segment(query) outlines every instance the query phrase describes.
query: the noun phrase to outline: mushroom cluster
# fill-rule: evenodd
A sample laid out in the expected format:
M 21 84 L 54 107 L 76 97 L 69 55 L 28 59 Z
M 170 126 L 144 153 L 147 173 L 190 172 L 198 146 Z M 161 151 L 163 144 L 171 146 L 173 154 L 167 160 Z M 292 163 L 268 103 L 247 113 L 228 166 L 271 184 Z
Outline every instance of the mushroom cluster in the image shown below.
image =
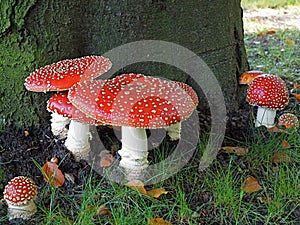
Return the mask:
M 13 219 L 20 218 L 24 219 L 28 219 L 38 210 L 34 202 L 37 196 L 37 188 L 33 180 L 29 178 L 22 176 L 18 176 L 9 181 L 4 190 L 4 199 L 8 206 L 8 216 L 10 220 Z
M 115 126 L 122 126 L 122 149 L 117 152 L 121 155 L 120 165 L 125 171 L 129 180 L 137 179 L 141 179 L 144 171 L 149 165 L 147 158 L 148 154 L 147 137 L 145 129 L 148 128 L 154 129 L 161 128 L 165 128 L 185 120 L 189 117 L 198 104 L 198 99 L 196 94 L 192 88 L 185 84 L 178 82 L 166 80 L 140 74 L 124 74 L 109 80 L 95 80 L 79 82 L 72 86 L 69 91 L 68 97 L 72 104 L 90 117 L 103 123 Z
M 112 65 L 111 61 L 109 59 L 102 56 L 86 56 L 80 58 L 68 59 L 51 64 L 40 68 L 31 73 L 25 80 L 25 84 L 26 89 L 35 92 L 63 91 L 67 90 L 74 84 L 80 81 L 95 79 L 110 69 Z M 51 122 L 51 129 L 54 135 L 63 138 L 68 132 L 64 127 L 69 123 L 69 119 L 54 112 L 50 115 L 52 116 Z

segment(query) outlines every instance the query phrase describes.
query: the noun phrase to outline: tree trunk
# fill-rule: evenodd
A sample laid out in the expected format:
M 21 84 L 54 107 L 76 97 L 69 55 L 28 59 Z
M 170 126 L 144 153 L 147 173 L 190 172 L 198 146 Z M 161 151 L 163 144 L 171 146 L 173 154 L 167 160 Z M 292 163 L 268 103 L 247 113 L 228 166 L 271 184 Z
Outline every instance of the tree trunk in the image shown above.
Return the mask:
M 36 68 L 64 59 L 94 54 L 100 55 L 116 47 L 133 41 L 148 40 L 160 40 L 176 43 L 194 52 L 204 60 L 217 78 L 223 90 L 228 112 L 235 111 L 239 106 L 242 91 L 238 85 L 238 77 L 240 73 L 247 69 L 247 63 L 243 40 L 242 11 L 240 5 L 240 0 L 224 0 L 220 1 L 206 0 L 188 0 L 184 1 L 164 0 L 112 0 L 108 1 L 98 0 L 79 1 L 31 0 L 18 1 L 12 0 L 1 4 L 0 45 L 0 70 L 1 74 L 0 91 L 0 124 L 8 125 L 12 122 L 25 126 L 43 124 L 49 117 L 45 110 L 46 101 L 49 96 L 41 93 L 33 93 L 26 91 L 23 84 L 26 76 Z M 152 75 L 193 83 L 183 72 L 176 68 L 160 63 L 140 63 L 126 67 L 121 71 L 142 73 Z M 200 94 L 200 89 L 195 87 Z

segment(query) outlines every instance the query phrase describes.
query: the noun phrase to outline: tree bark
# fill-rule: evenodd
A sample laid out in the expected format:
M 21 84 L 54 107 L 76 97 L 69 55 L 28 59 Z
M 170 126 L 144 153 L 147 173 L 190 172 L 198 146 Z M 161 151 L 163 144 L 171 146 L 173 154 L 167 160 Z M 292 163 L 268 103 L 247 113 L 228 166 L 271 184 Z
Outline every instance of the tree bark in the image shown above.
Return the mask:
M 108 1 L 100 0 L 90 0 L 86 1 L 30 0 L 20 1 L 12 0 L 1 4 L 0 47 L 0 69 L 1 75 L 0 88 L 0 124 L 5 125 L 13 123 L 23 126 L 39 125 L 45 123 L 49 118 L 45 110 L 46 101 L 49 96 L 41 93 L 33 93 L 26 91 L 23 85 L 25 77 L 36 68 L 64 59 L 94 54 L 100 55 L 113 48 L 129 42 L 143 40 L 161 40 L 176 43 L 192 51 L 202 58 L 210 67 L 220 83 L 224 94 L 228 112 L 235 111 L 239 106 L 242 90 L 238 85 L 238 75 L 248 68 L 243 39 L 242 12 L 240 5 L 240 0 L 224 0 L 220 1 L 206 0 L 188 0 L 184 1 L 166 0 L 112 0 Z M 193 83 L 183 72 L 171 66 L 156 63 L 140 63 L 124 68 L 122 72 L 135 72 L 164 77 L 174 80 L 178 80 Z M 195 86 L 201 97 L 201 90 Z

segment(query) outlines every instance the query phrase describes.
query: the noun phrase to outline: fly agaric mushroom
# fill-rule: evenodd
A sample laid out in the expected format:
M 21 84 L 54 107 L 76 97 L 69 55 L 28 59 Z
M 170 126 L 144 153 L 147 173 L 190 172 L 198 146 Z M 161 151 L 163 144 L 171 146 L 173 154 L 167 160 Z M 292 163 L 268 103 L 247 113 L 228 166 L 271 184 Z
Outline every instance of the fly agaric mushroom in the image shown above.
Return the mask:
M 167 134 L 170 138 L 170 140 L 175 141 L 175 140 L 179 140 L 181 136 L 181 122 L 179 122 L 174 124 L 173 124 L 168 127 L 165 128 L 167 132 Z M 177 82 L 177 84 L 189 94 L 193 101 L 196 107 L 198 104 L 198 97 L 196 93 L 192 88 L 192 87 L 186 84 L 181 82 Z
M 99 121 L 97 121 L 87 116 L 79 110 L 71 103 L 67 97 L 69 91 L 63 91 L 65 92 L 60 92 L 54 95 L 49 99 L 47 103 L 47 107 L 48 111 L 52 112 L 65 118 L 72 119 L 69 126 L 69 130 L 65 144 L 69 151 L 71 151 L 74 156 L 76 161 L 85 158 L 89 154 L 90 150 L 89 137 L 90 137 L 89 126 L 92 125 L 104 125 Z
M 297 129 L 299 126 L 299 121 L 298 119 L 294 114 L 290 113 L 285 113 L 281 115 L 280 115 L 278 119 L 278 123 L 277 125 L 279 126 L 283 126 L 288 129 L 291 128 Z
M 254 106 L 258 106 L 257 115 L 255 126 L 257 127 L 261 126 L 265 126 L 268 128 L 272 127 L 276 124 L 274 124 L 276 114 L 276 110 L 281 110 L 285 108 L 288 103 L 289 99 L 289 95 L 288 90 L 284 82 L 280 77 L 273 75 L 268 74 L 264 74 L 257 77 L 251 82 L 248 88 L 247 95 L 247 100 L 249 104 Z
M 4 199 L 6 202 L 8 206 L 8 216 L 10 220 L 13 219 L 20 218 L 25 219 L 29 219 L 37 210 L 37 208 L 34 202 L 37 196 L 37 188 L 33 180 L 29 178 L 22 176 L 18 176 L 9 181 L 4 190 Z
M 263 75 L 261 74 L 266 74 L 262 71 L 254 70 L 250 71 L 247 71 L 242 74 L 239 79 L 239 84 L 245 84 L 249 85 L 253 80 L 254 79 L 258 76 Z
M 188 118 L 196 107 L 197 99 L 192 99 L 191 95 L 196 97 L 196 94 L 190 94 L 177 82 L 169 81 L 140 74 L 124 74 L 109 80 L 97 80 L 81 82 L 74 85 L 69 91 L 68 97 L 72 103 L 74 105 L 89 116 L 104 123 L 109 125 L 122 126 L 122 149 L 118 151 L 121 157 L 119 166 L 124 168 L 129 180 L 140 179 L 144 170 L 148 167 L 149 163 L 147 159 L 148 154 L 147 137 L 145 129 L 148 128 L 153 129 L 164 128 L 184 120 Z M 192 92 L 194 90 L 188 89 Z
M 89 80 L 96 78 L 106 72 L 111 68 L 112 64 L 110 60 L 102 56 L 87 56 L 79 58 L 72 59 L 68 59 L 54 63 L 38 69 L 31 73 L 25 80 L 25 85 L 26 89 L 31 91 L 38 92 L 60 91 L 67 90 L 74 84 L 80 81 Z M 51 129 L 54 135 L 57 136 L 64 137 L 67 132 L 65 127 L 69 122 L 68 118 L 64 118 L 63 116 L 52 113 L 51 125 Z

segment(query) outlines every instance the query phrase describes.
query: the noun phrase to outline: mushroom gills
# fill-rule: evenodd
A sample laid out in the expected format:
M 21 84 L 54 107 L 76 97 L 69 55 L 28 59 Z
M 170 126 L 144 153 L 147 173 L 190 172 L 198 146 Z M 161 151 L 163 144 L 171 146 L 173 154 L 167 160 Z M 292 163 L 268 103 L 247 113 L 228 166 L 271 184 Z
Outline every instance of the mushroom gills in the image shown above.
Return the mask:
M 264 127 L 270 128 L 275 126 L 275 124 L 276 110 L 270 109 L 263 107 L 258 107 L 256 121 L 255 123 L 255 127 L 266 126 Z

